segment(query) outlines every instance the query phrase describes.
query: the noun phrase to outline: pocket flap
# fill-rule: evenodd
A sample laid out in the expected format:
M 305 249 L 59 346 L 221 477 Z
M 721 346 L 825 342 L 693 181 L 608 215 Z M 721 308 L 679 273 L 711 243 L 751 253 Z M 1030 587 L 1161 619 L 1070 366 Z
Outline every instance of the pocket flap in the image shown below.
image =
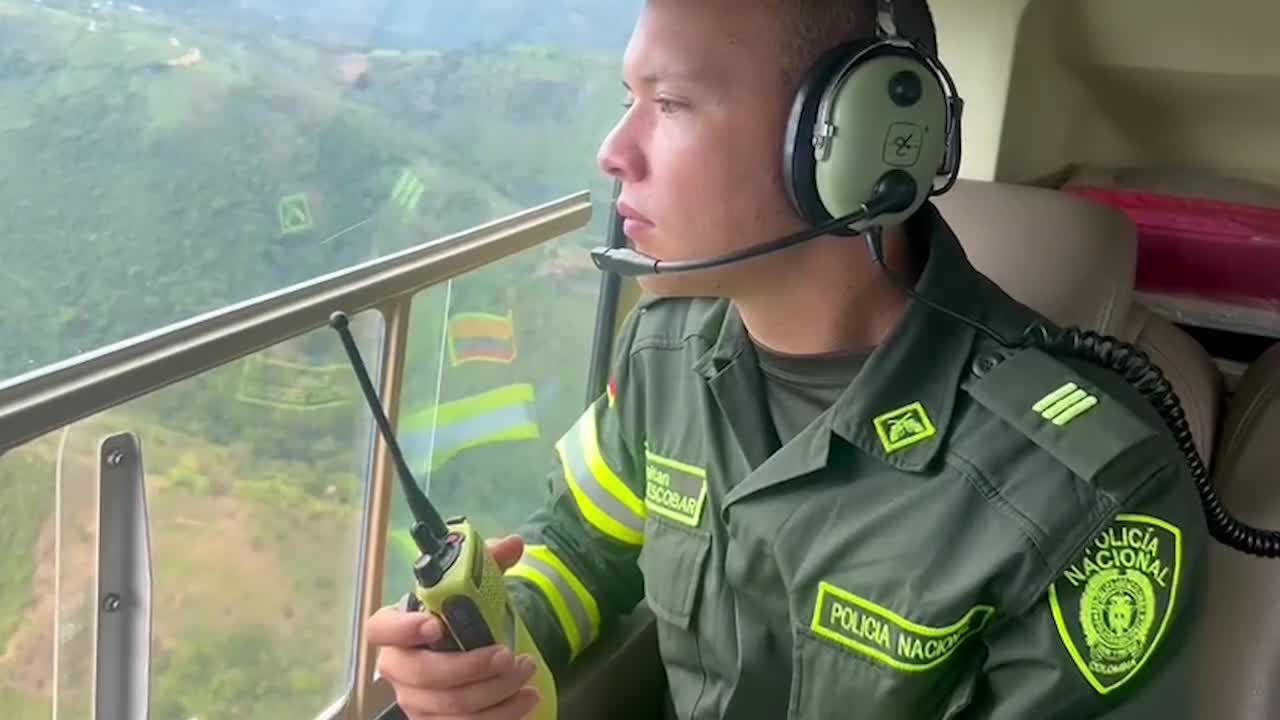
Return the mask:
M 702 584 L 706 560 L 711 544 L 710 535 L 705 531 L 678 527 L 660 518 L 651 519 L 646 529 L 644 545 L 637 560 L 644 576 L 645 595 L 648 605 L 657 617 L 688 630 L 695 610 L 698 594 Z

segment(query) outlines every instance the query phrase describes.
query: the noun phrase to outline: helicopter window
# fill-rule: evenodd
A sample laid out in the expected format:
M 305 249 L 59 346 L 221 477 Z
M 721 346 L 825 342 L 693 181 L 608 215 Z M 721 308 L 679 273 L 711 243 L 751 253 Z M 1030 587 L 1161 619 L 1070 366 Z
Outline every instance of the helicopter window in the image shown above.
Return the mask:
M 531 1 L 524 10 L 496 2 L 416 4 L 378 0 L 297 4 L 263 0 L 228 3 L 186 0 L 0 0 L 0 231 L 5 238 L 0 286 L 7 289 L 0 329 L 0 381 L 177 322 L 587 189 L 601 202 L 592 232 L 603 235 L 610 185 L 594 168 L 595 147 L 617 115 L 620 54 L 634 16 L 607 2 L 563 11 Z

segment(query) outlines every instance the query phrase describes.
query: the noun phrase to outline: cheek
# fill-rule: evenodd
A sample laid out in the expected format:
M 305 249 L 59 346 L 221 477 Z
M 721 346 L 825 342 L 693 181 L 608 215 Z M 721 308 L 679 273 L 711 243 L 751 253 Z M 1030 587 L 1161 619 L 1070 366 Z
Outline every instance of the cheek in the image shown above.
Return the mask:
M 660 196 L 670 240 L 684 247 L 683 256 L 694 248 L 716 252 L 748 245 L 783 234 L 792 227 L 788 202 L 780 178 L 781 139 L 771 137 L 765 142 L 760 131 L 744 132 L 745 128 L 730 121 L 683 127 L 674 121 L 662 130 L 662 139 L 653 146 L 662 150 L 651 155 L 654 189 Z
M 769 123 L 744 123 L 725 130 L 721 154 L 723 165 L 721 171 L 741 217 L 752 217 L 754 225 L 773 229 L 786 224 L 789 207 L 782 180 L 783 139 Z

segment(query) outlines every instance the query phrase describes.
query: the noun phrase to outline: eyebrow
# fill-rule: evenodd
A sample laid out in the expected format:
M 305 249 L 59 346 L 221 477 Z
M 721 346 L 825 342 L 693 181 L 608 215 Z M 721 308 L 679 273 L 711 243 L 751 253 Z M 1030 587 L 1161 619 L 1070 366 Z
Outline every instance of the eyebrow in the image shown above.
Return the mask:
M 712 74 L 704 72 L 698 73 L 679 70 L 667 70 L 663 71 L 655 71 L 647 73 L 640 78 L 640 84 L 651 86 L 665 80 L 675 80 L 687 82 L 707 89 L 719 87 L 721 83 Z M 624 78 L 621 85 L 629 91 L 633 89 Z

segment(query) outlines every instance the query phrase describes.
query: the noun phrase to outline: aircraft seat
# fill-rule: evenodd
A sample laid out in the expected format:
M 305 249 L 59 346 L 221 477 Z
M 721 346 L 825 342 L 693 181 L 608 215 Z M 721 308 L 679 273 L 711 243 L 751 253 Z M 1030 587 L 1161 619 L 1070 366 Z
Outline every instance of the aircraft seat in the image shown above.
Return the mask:
M 1224 377 L 1209 353 L 1190 335 L 1154 313 L 1141 303 L 1135 303 L 1130 306 L 1125 331 L 1118 336 L 1148 353 L 1149 359 L 1163 371 L 1177 395 L 1184 412 L 1201 458 L 1207 467 L 1212 467 L 1213 459 L 1218 452 L 1218 435 L 1226 392 Z
M 1280 592 L 1280 559 L 1251 556 L 1216 542 L 1210 548 L 1210 595 L 1198 649 L 1200 692 L 1199 718 L 1218 720 L 1271 720 L 1280 716 L 1280 616 L 1272 607 Z M 1266 529 L 1280 529 L 1280 342 L 1261 355 L 1241 377 L 1223 424 L 1214 475 L 1216 489 L 1228 511 L 1243 523 Z
M 954 231 L 974 266 L 1014 298 L 1062 326 L 1077 326 L 1120 338 L 1139 347 L 1164 372 L 1181 401 L 1197 447 L 1206 465 L 1211 464 L 1223 395 L 1223 380 L 1209 353 L 1189 335 L 1134 301 L 1138 240 L 1135 226 L 1122 212 L 1063 191 L 1041 187 L 962 179 L 948 192 L 933 200 Z

